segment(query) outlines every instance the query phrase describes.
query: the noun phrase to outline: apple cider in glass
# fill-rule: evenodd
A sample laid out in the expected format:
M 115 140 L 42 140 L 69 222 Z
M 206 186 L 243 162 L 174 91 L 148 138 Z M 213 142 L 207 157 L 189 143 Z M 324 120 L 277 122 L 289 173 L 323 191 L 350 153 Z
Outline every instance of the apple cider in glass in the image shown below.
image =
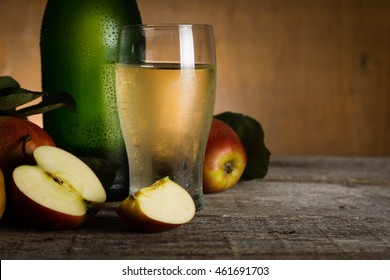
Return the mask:
M 188 191 L 194 200 L 197 210 L 203 209 L 203 195 L 202 184 L 203 160 L 214 111 L 216 83 L 216 68 L 212 27 L 208 25 L 138 25 L 136 26 L 124 26 L 120 38 L 116 68 L 116 89 L 119 117 L 128 157 L 130 173 L 130 194 L 135 192 L 167 176 Z
M 117 64 L 116 69 L 117 86 L 116 86 L 122 130 L 127 148 L 130 170 L 130 188 L 132 192 L 149 185 L 165 176 L 168 176 L 190 192 L 195 201 L 199 200 L 202 182 L 202 168 L 204 152 L 207 142 L 211 119 L 214 110 L 215 90 L 215 67 L 211 65 L 198 65 L 193 69 L 180 69 L 180 65 L 174 64 L 157 64 L 138 66 L 133 66 Z

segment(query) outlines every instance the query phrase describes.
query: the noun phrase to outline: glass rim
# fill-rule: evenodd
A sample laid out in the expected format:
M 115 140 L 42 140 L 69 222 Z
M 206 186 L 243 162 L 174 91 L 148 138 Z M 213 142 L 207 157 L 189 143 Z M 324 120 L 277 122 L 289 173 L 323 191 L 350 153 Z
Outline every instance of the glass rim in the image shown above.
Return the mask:
M 122 26 L 122 29 L 126 28 L 141 29 L 177 29 L 181 27 L 190 27 L 194 29 L 206 28 L 210 28 L 214 27 L 210 24 L 204 23 L 152 23 L 150 24 L 126 24 Z

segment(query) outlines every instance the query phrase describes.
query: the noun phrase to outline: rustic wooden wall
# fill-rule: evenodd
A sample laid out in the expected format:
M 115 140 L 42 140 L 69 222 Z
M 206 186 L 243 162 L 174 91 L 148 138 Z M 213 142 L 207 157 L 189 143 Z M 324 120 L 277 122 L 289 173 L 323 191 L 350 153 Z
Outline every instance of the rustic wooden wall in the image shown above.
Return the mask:
M 166 0 L 137 0 L 145 23 L 181 22 L 209 23 L 214 25 L 217 46 L 218 78 L 216 113 L 229 110 L 250 115 L 262 123 L 266 134 L 266 142 L 274 155 L 335 155 L 390 156 L 390 1 L 385 0 Z M 39 28 L 46 0 L 0 0 L 0 75 L 12 75 L 20 81 L 24 87 L 40 90 Z

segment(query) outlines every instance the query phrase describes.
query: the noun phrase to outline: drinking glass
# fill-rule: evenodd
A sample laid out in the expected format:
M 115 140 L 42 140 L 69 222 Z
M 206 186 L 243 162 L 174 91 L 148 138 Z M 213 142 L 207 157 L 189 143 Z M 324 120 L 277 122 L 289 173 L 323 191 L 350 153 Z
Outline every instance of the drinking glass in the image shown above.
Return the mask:
M 116 87 L 119 116 L 129 162 L 130 184 L 130 193 L 134 193 L 143 187 L 148 186 L 160 179 L 167 176 L 187 190 L 194 200 L 197 211 L 204 207 L 202 184 L 203 160 L 214 111 L 216 84 L 216 62 L 213 30 L 211 25 L 195 24 L 175 24 L 171 25 L 125 25 L 120 34 L 116 67 Z

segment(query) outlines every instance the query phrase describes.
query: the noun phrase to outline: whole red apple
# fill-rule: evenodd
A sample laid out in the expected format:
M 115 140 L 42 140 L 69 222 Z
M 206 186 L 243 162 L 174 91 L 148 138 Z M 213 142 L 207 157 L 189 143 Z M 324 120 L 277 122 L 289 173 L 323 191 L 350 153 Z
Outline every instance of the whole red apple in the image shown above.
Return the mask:
M 203 189 L 204 193 L 213 193 L 225 191 L 235 185 L 239 180 L 245 169 L 247 161 L 247 157 L 245 149 L 239 137 L 233 129 L 229 125 L 224 122 L 214 118 L 212 124 L 207 144 L 204 161 L 203 170 Z
M 51 137 L 42 128 L 26 119 L 15 116 L 0 116 L 0 168 L 3 172 L 6 179 L 10 177 L 15 167 L 24 164 L 30 164 L 34 162 L 32 154 L 35 149 L 39 146 L 55 146 L 55 144 Z

